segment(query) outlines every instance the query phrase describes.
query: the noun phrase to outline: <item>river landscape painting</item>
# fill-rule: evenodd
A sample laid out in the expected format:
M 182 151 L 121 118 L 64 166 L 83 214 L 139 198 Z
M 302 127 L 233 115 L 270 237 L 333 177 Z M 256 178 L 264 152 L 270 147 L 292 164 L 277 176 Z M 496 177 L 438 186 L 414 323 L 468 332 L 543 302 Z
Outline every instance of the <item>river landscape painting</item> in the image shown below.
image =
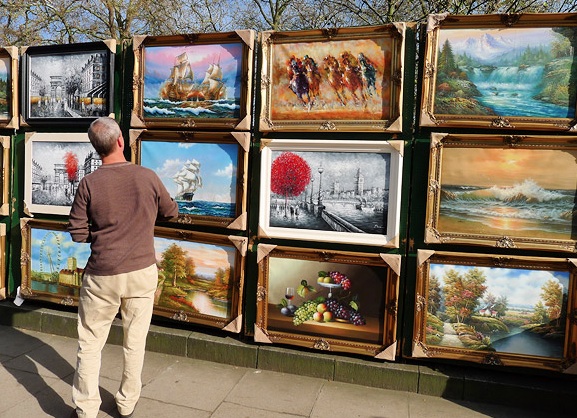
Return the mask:
M 569 142 L 551 137 L 526 137 L 513 147 L 503 145 L 504 137 L 496 135 L 492 136 L 456 135 L 433 134 L 430 170 L 431 193 L 428 201 L 427 242 L 438 242 L 446 238 L 463 242 L 490 245 L 505 244 L 502 238 L 507 237 L 507 245 L 540 248 L 550 248 L 570 250 L 576 239 L 575 209 L 577 169 L 577 148 Z
M 569 298 L 575 285 L 574 276 L 575 265 L 564 259 L 543 259 L 524 257 L 502 257 L 476 254 L 450 253 L 435 253 L 419 267 L 418 286 L 424 298 L 417 300 L 417 320 L 420 326 L 420 341 L 429 350 L 446 349 L 446 355 L 460 355 L 505 362 L 514 360 L 515 356 L 530 356 L 561 361 L 568 355 L 566 340 L 575 337 L 573 326 L 568 326 L 568 315 L 574 303 Z
M 426 74 L 424 94 L 424 108 L 422 125 L 445 125 L 466 124 L 471 127 L 471 122 L 489 122 L 491 127 L 539 127 L 539 123 L 567 122 L 575 118 L 576 106 L 576 78 L 573 46 L 576 40 L 574 27 L 568 27 L 559 22 L 551 28 L 537 21 L 534 26 L 526 22 L 518 27 L 514 25 L 499 27 L 495 17 L 478 18 L 479 26 L 466 25 L 469 16 L 456 21 L 444 22 L 429 35 L 428 60 L 436 65 L 434 76 Z
M 292 142 L 297 148 L 291 146 L 289 142 L 273 141 L 263 152 L 263 164 L 264 182 L 261 186 L 261 223 L 270 233 L 279 234 L 288 233 L 296 237 L 311 234 L 313 239 L 354 241 L 365 244 L 383 243 L 383 238 L 390 240 L 396 235 L 392 233 L 398 228 L 398 200 L 401 161 L 398 149 L 390 143 L 349 143 L 336 141 Z

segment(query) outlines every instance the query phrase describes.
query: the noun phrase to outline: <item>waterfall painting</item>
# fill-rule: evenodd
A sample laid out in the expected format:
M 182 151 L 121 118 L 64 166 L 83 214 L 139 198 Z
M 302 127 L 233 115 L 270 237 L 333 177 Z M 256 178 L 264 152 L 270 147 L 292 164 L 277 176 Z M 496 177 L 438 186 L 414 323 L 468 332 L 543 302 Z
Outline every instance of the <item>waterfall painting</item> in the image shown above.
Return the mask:
M 403 142 L 394 141 L 290 140 L 273 139 L 261 150 L 260 229 L 263 237 L 289 238 L 369 245 L 398 247 Z
M 432 134 L 429 176 L 429 192 L 427 202 L 427 223 L 425 241 L 429 243 L 457 243 L 512 248 L 521 248 L 576 252 L 577 236 L 576 182 L 577 176 L 577 152 L 576 137 L 543 136 L 530 136 L 516 137 L 496 135 L 452 134 Z
M 569 348 L 575 344 L 577 337 L 577 324 L 570 318 L 576 307 L 575 260 L 563 258 L 546 258 L 439 252 L 418 250 L 417 294 L 415 316 L 413 357 L 426 357 L 449 358 L 502 366 L 536 367 L 562 371 L 576 361 L 575 352 Z
M 421 118 L 421 126 L 473 126 L 510 129 L 521 128 L 568 130 L 574 123 L 577 95 L 574 48 L 577 37 L 577 26 L 574 22 L 568 23 L 559 16 L 550 17 L 521 15 L 518 21 L 499 22 L 497 15 L 489 16 L 465 16 L 449 20 L 439 19 L 435 28 L 429 27 L 424 76 L 423 103 Z

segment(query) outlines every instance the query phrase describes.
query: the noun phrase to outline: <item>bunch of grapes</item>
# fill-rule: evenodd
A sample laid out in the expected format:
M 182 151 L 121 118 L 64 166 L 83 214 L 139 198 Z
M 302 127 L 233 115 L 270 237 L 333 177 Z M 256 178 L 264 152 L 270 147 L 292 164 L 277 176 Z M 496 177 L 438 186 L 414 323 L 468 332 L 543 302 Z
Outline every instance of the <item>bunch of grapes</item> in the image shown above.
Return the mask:
M 347 276 L 340 272 L 336 271 L 332 271 L 328 273 L 334 283 L 338 284 L 342 284 L 341 285 L 344 290 L 349 290 L 351 286 L 351 282 L 349 278 Z
M 336 319 L 342 319 L 350 322 L 356 325 L 365 325 L 366 323 L 365 319 L 361 314 L 350 307 L 341 303 L 334 298 L 330 298 L 325 301 L 328 310 L 332 312 Z
M 313 315 L 317 310 L 317 302 L 314 300 L 310 300 L 305 302 L 299 307 L 298 307 L 294 313 L 293 320 L 293 325 L 297 326 L 308 320 L 313 320 Z

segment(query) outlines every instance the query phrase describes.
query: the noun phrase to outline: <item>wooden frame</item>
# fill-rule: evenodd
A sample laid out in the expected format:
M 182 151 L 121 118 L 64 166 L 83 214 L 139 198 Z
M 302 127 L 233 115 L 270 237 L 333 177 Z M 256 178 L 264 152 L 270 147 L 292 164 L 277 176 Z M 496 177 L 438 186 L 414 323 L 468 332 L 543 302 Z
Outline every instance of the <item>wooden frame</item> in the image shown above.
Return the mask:
M 133 49 L 135 57 L 133 93 L 134 99 L 131 120 L 131 128 L 223 129 L 228 130 L 249 130 L 251 126 L 252 84 L 252 68 L 255 38 L 255 33 L 252 29 L 232 32 L 218 33 L 208 33 L 162 36 L 137 36 L 133 38 Z
M 9 216 L 10 198 L 11 172 L 10 157 L 11 136 L 0 136 L 0 144 L 2 152 L 2 156 L 0 162 L 0 169 L 2 181 L 2 185 L 0 205 L 0 215 L 5 216 Z
M 255 327 L 255 341 L 262 343 L 275 343 L 288 344 L 326 351 L 336 351 L 367 355 L 379 359 L 394 360 L 397 350 L 396 338 L 400 255 L 354 253 L 281 247 L 259 243 L 257 251 L 259 270 L 257 297 L 257 315 Z M 294 295 L 294 299 L 287 301 L 289 295 Z
M 509 366 L 539 368 L 576 373 L 574 347 L 577 341 L 576 259 L 531 257 L 439 252 L 419 250 L 417 256 L 418 264 L 412 357 L 437 358 L 468 361 L 496 366 Z
M 454 16 L 444 14 L 430 15 L 428 20 L 423 75 L 423 85 L 420 115 L 420 127 L 443 127 L 513 129 L 536 129 L 554 131 L 573 131 L 577 129 L 576 106 L 577 91 L 576 87 L 577 75 L 573 50 L 574 35 L 577 24 L 572 13 L 558 14 L 522 14 Z
M 18 98 L 19 54 L 17 46 L 0 47 L 0 86 L 3 82 L 4 86 L 0 92 L 0 128 L 13 129 L 19 129 L 18 110 Z
M 90 245 L 86 243 L 75 243 L 67 231 L 67 222 L 62 222 L 21 218 L 20 223 L 22 239 L 21 256 L 21 273 L 22 279 L 20 292 L 23 298 L 42 300 L 69 306 L 77 306 L 80 288 L 85 266 L 90 254 Z
M 159 282 L 155 298 L 154 314 L 175 320 L 210 326 L 237 333 L 242 329 L 242 303 L 245 257 L 249 241 L 244 237 L 226 236 L 159 227 L 155 227 L 155 244 L 159 266 Z M 179 256 L 181 260 L 175 263 L 174 258 Z
M 100 158 L 90 143 L 87 133 L 49 133 L 27 132 L 25 136 L 25 174 L 24 197 L 24 211 L 29 217 L 33 213 L 41 213 L 63 215 L 68 215 L 71 207 L 78 184 L 82 177 L 97 169 L 101 164 Z
M 49 125 L 79 125 L 86 126 L 97 117 L 106 116 L 114 117 L 114 66 L 117 40 L 111 39 L 106 41 L 60 45 L 21 47 L 22 77 L 21 126 Z
M 574 180 L 577 176 L 577 152 L 576 137 L 545 136 L 513 136 L 433 133 L 431 137 L 431 145 L 425 243 L 451 243 L 492 246 L 503 248 L 518 248 L 577 252 L 577 220 L 575 208 L 576 189 Z
M 179 214 L 177 222 L 185 224 L 199 224 L 245 230 L 247 223 L 247 182 L 248 152 L 250 145 L 250 133 L 244 132 L 218 133 L 214 132 L 130 130 L 130 142 L 132 153 L 132 161 L 154 170 L 160 177 L 170 194 L 179 203 Z M 188 184 L 192 193 L 185 193 Z
M 263 50 L 260 131 L 270 131 L 315 131 L 332 130 L 358 132 L 401 132 L 401 127 L 405 23 L 392 23 L 385 26 L 280 32 L 274 31 L 263 32 L 260 37 Z
M 404 142 L 398 141 L 285 140 L 262 140 L 259 222 L 259 237 L 266 238 L 272 237 L 394 247 L 399 246 L 399 228 Z

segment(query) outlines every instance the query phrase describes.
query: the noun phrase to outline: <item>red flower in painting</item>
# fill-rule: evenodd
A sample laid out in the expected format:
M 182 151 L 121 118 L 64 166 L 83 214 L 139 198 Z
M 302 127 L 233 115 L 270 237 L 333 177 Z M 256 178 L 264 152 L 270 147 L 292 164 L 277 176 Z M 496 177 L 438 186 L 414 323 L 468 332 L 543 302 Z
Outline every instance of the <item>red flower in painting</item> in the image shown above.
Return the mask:
M 285 196 L 285 198 L 297 196 L 301 194 L 309 183 L 311 178 L 311 170 L 307 162 L 301 157 L 291 152 L 283 152 L 273 161 L 271 169 L 271 191 L 280 195 Z

